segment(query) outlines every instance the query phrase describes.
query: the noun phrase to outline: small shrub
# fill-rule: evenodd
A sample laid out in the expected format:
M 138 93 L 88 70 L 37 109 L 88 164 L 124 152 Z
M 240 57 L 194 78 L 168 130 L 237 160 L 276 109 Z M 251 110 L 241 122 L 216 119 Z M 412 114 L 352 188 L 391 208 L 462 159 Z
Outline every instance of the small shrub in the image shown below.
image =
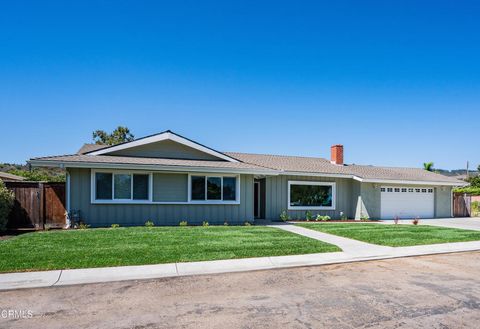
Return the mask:
M 113 223 L 115 224 L 111 224 L 111 228 L 118 228 L 121 226 L 119 224 Z
M 412 222 L 413 225 L 418 225 L 419 223 L 419 219 L 417 216 Z
M 8 190 L 2 180 L 0 180 L 0 231 L 2 231 L 6 229 L 9 214 L 14 203 L 14 195 L 12 191 Z
M 179 226 L 188 226 L 188 222 L 185 220 L 179 222 Z
M 282 221 L 286 221 L 290 220 L 290 218 L 286 210 L 283 210 L 280 214 L 280 218 Z
M 327 221 L 331 220 L 331 217 L 327 215 L 323 216 L 319 214 L 317 214 L 316 221 Z
M 310 211 L 306 211 L 305 213 L 305 217 L 306 221 L 310 221 L 313 220 L 313 216 L 311 212 Z
M 228 222 L 226 220 L 223 225 L 225 226 L 229 226 Z
M 145 226 L 148 227 L 154 227 L 155 225 L 153 221 L 149 220 L 145 222 Z
M 370 217 L 369 219 L 369 216 L 362 213 L 360 217 L 360 220 L 363 221 L 369 221 Z
M 251 226 L 252 225 L 249 221 L 245 221 L 244 226 Z
M 203 221 L 202 224 L 203 227 L 208 227 L 209 226 L 209 222 L 207 221 Z
M 79 223 L 77 228 L 83 230 L 90 228 L 90 225 L 87 224 L 83 222 L 81 222 Z

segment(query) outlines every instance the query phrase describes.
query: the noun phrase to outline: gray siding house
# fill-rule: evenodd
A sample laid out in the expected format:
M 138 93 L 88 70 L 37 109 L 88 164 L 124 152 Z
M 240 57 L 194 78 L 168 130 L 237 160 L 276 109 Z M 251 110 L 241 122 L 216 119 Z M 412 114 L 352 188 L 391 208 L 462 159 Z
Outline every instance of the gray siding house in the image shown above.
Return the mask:
M 176 225 L 185 219 L 190 224 L 200 224 L 204 221 L 214 224 L 240 224 L 257 219 L 278 219 L 283 210 L 293 219 L 304 218 L 307 211 L 314 215 L 328 215 L 335 219 L 343 217 L 359 219 L 368 217 L 374 219 L 451 217 L 452 187 L 464 184 L 458 180 L 415 168 L 398 168 L 343 164 L 343 145 L 331 146 L 331 159 L 289 156 L 220 152 L 170 131 L 160 133 L 113 146 L 86 144 L 76 154 L 35 158 L 29 161 L 32 166 L 57 166 L 67 169 L 67 208 L 69 212 L 79 214 L 80 219 L 94 227 L 107 226 L 116 223 L 123 226 L 142 225 L 148 220 L 154 221 L 156 225 Z

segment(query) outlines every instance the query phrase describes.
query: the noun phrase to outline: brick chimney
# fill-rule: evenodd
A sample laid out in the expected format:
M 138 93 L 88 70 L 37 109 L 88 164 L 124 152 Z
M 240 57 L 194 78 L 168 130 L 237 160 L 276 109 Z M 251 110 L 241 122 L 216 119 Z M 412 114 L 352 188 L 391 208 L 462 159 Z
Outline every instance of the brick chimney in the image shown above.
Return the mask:
M 343 157 L 343 145 L 338 144 L 336 145 L 331 146 L 331 163 L 339 165 L 343 165 L 344 164 Z

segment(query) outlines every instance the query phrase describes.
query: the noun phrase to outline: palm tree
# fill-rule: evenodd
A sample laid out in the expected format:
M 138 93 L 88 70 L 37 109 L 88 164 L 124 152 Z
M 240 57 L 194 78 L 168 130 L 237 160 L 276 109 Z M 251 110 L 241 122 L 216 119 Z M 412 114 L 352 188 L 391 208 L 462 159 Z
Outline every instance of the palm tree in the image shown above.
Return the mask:
M 426 162 L 428 163 L 423 163 L 424 169 L 424 170 L 429 171 L 433 171 L 433 169 L 434 163 L 432 162 Z

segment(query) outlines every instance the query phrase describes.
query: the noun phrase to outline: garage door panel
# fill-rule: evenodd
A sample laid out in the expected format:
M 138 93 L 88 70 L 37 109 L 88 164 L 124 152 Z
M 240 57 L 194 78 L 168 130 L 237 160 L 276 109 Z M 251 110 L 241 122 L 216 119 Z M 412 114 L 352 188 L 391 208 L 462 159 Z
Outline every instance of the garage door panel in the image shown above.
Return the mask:
M 381 219 L 392 219 L 396 217 L 403 218 L 412 218 L 416 217 L 425 218 L 434 218 L 434 191 L 432 187 L 408 188 L 398 186 L 390 187 L 381 187 Z

